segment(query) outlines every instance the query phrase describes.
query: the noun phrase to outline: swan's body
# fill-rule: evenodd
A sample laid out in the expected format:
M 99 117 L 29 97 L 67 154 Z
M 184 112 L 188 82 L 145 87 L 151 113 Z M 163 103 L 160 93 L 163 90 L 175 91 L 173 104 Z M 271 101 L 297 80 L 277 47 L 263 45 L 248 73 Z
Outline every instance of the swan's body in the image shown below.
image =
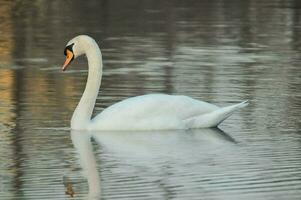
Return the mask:
M 71 128 L 77 130 L 156 130 L 206 128 L 215 127 L 229 116 L 236 110 L 247 105 L 247 101 L 235 105 L 221 108 L 212 104 L 194 99 L 186 96 L 180 96 L 161 94 L 152 94 L 134 97 L 119 102 L 107 108 L 91 120 L 91 118 L 101 81 L 102 73 L 102 58 L 100 50 L 96 42 L 88 36 L 81 35 L 76 37 L 68 42 L 65 52 L 67 59 L 62 69 L 65 70 L 70 62 L 75 58 L 83 54 L 87 56 L 89 67 L 88 77 L 86 87 L 82 97 L 78 105 L 73 114 L 71 121 Z

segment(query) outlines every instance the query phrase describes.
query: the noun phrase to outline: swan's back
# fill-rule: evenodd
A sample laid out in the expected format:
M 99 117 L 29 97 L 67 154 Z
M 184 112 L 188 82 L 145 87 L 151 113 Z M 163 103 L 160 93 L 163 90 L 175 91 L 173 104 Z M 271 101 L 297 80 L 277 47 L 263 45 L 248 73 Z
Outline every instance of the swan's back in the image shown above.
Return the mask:
M 150 94 L 148 95 L 138 96 L 121 101 L 107 108 L 93 119 L 91 125 L 92 129 L 98 128 L 99 129 L 110 130 L 119 128 L 132 130 L 143 129 L 150 129 L 148 130 L 157 129 L 185 129 L 183 122 L 183 120 L 210 112 L 211 112 L 219 108 L 218 107 L 209 103 L 196 100 L 192 98 L 185 96 L 158 94 Z

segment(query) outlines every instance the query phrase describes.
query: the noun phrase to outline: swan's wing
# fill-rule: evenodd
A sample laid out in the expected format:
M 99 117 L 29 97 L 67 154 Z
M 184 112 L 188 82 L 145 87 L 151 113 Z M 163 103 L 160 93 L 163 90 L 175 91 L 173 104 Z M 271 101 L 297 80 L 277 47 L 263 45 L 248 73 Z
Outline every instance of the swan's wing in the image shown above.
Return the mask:
M 139 122 L 141 126 L 146 126 L 142 123 L 147 123 L 154 126 L 156 124 L 157 126 L 162 125 L 171 128 L 175 124 L 179 125 L 179 121 L 216 110 L 218 107 L 209 103 L 196 100 L 192 98 L 186 96 L 182 96 L 161 94 L 151 94 L 147 95 L 139 96 L 127 99 L 117 103 L 109 107 L 102 112 L 98 115 L 92 120 L 94 126 L 125 126 L 125 124 L 133 124 Z M 173 127 L 176 128 L 182 128 L 180 127 Z
M 160 116 L 175 116 L 179 118 L 184 119 L 194 116 L 210 112 L 217 109 L 218 107 L 212 104 L 205 102 L 199 101 L 189 97 L 185 96 L 172 95 L 160 94 L 151 94 L 129 98 L 113 105 L 104 110 L 103 112 L 97 115 L 95 119 L 101 118 L 105 118 L 115 116 L 120 116 L 128 118 L 152 118 Z

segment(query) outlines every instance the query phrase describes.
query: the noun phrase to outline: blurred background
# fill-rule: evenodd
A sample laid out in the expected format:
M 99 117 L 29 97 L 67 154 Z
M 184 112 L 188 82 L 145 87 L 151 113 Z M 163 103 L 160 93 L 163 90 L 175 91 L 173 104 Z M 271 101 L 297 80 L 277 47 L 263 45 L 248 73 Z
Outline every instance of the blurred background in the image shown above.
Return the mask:
M 249 99 L 251 104 L 223 123 L 220 128 L 244 145 L 248 146 L 243 157 L 250 156 L 244 166 L 254 165 L 256 173 L 243 188 L 235 188 L 236 193 L 227 193 L 227 189 L 217 183 L 204 180 L 202 187 L 206 188 L 208 184 L 218 185 L 205 191 L 214 199 L 237 199 L 254 197 L 265 199 L 272 198 L 299 199 L 301 194 L 301 137 L 300 133 L 301 121 L 301 70 L 300 66 L 301 54 L 301 0 L 217 0 L 187 1 L 131 0 L 127 1 L 117 0 L 62 1 L 56 0 L 9 1 L 1 0 L 0 5 L 0 185 L 0 199 L 52 199 L 67 198 L 64 192 L 63 177 L 71 171 L 79 171 L 68 128 L 70 119 L 84 88 L 87 74 L 87 63 L 84 57 L 78 59 L 63 73 L 60 68 L 64 60 L 63 50 L 70 39 L 79 34 L 86 34 L 95 38 L 101 48 L 104 64 L 104 75 L 95 110 L 96 114 L 111 104 L 129 97 L 150 93 L 182 94 L 223 106 Z M 196 200 L 202 194 L 209 199 L 200 188 L 194 193 Z M 103 195 L 109 199 L 113 198 L 109 188 Z M 79 179 L 80 184 L 85 184 L 83 177 Z M 235 170 L 241 169 L 231 162 Z M 175 199 L 177 195 L 170 197 L 161 199 Z M 86 193 L 86 188 L 82 187 L 82 193 Z M 246 187 L 253 184 L 255 188 Z M 255 173 L 248 170 L 244 173 Z M 227 180 L 232 178 L 228 173 Z

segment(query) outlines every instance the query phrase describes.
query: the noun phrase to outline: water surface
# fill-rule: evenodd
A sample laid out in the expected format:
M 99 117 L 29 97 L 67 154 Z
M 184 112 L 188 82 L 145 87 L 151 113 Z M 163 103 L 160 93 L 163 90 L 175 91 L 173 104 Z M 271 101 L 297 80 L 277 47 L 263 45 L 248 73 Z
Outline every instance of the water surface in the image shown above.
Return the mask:
M 301 78 L 300 62 L 301 6 L 299 1 L 289 0 L 254 1 L 217 0 L 205 1 L 100 1 L 92 0 L 88 2 L 56 1 L 0 1 L 0 88 L 1 92 L 0 111 L 0 199 L 86 199 L 89 193 L 107 199 L 301 199 L 301 113 Z M 95 114 L 114 103 L 131 96 L 152 93 L 182 94 L 223 106 L 249 99 L 251 104 L 233 115 L 216 129 L 187 131 L 114 133 L 105 132 L 91 133 L 69 132 L 69 122 L 73 111 L 84 89 L 87 73 L 87 64 L 85 58 L 77 59 L 66 73 L 62 73 L 60 67 L 64 60 L 63 50 L 68 40 L 79 34 L 89 34 L 97 40 L 102 50 L 104 62 L 104 75 L 95 110 Z M 64 193 L 69 184 L 73 188 L 74 197 Z M 100 187 L 88 187 L 92 177 L 94 183 Z M 81 158 L 86 152 L 86 162 Z

